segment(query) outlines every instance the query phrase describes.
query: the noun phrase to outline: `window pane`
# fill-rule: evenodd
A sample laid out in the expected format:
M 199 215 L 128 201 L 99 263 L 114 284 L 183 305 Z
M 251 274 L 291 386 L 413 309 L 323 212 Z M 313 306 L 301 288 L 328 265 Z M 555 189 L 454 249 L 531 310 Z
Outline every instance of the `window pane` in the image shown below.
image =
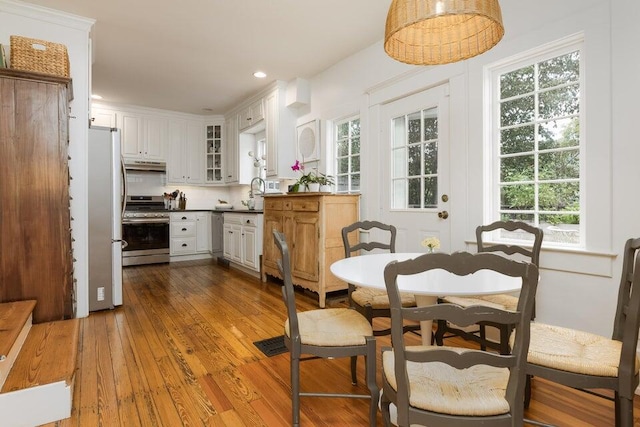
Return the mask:
M 541 119 L 546 119 L 559 117 L 577 114 L 579 111 L 579 88 L 577 84 L 540 93 L 539 98 L 539 113 Z
M 544 180 L 551 180 L 562 179 L 579 178 L 579 150 L 574 150 L 562 151 L 546 153 L 541 153 L 539 157 L 539 162 L 540 168 L 539 175 L 539 179 Z
M 534 132 L 535 126 L 533 124 L 515 128 L 505 129 L 501 130 L 500 150 L 501 154 L 507 154 L 532 151 L 534 150 Z
M 517 184 L 515 185 L 506 185 L 501 187 L 501 210 L 533 210 L 535 202 L 535 189 L 533 184 Z
M 358 137 L 360 134 L 360 120 L 358 119 L 350 122 L 351 126 L 351 136 L 354 137 Z
M 437 108 L 431 108 L 423 111 L 424 115 L 424 140 L 426 141 L 436 139 L 438 138 Z
M 352 153 L 350 154 L 359 154 L 360 152 L 360 139 L 358 136 L 357 138 L 353 138 L 352 141 L 351 147 Z
M 577 82 L 579 78 L 579 52 L 576 51 L 565 55 L 550 59 L 539 64 L 539 85 L 541 89 L 547 88 L 570 82 Z
M 338 173 L 341 174 L 348 173 L 349 171 L 349 159 L 347 158 L 339 158 L 338 160 L 337 158 Z
M 353 156 L 351 159 L 351 172 L 359 172 L 360 170 L 360 156 Z
M 433 174 L 437 174 L 438 170 L 437 156 L 438 154 L 438 142 L 433 142 L 424 144 L 424 175 Z
M 531 65 L 512 72 L 504 74 L 500 77 L 500 99 L 504 99 L 534 91 L 534 66 Z
M 501 121 L 500 125 L 503 127 L 532 122 L 534 118 L 534 96 L 528 96 L 504 102 L 501 103 Z
M 420 132 L 421 126 L 421 116 L 420 112 L 416 112 L 411 114 L 407 116 L 408 118 L 408 143 L 413 143 L 420 142 L 421 130 Z
M 400 117 L 393 119 L 392 126 L 393 131 L 392 146 L 394 147 L 398 147 L 406 145 L 406 134 L 405 117 Z
M 568 183 L 554 183 L 540 184 L 539 191 L 539 204 L 541 210 L 556 211 L 579 211 L 579 183 L 575 182 Z
M 437 177 L 432 177 L 430 178 L 425 178 L 424 206 L 426 208 L 437 208 L 437 196 L 438 192 L 437 183 Z
M 408 148 L 408 152 L 409 156 L 408 161 L 408 176 L 417 176 L 421 174 L 421 168 L 420 164 L 421 154 L 421 145 L 416 145 Z
M 500 178 L 501 182 L 532 181 L 535 179 L 535 160 L 534 155 L 527 155 L 525 156 L 519 156 L 504 158 L 501 159 L 501 176 Z
M 359 191 L 360 189 L 360 174 L 352 174 L 351 177 L 351 190 L 354 191 Z
M 534 223 L 534 214 L 522 213 L 501 213 L 500 220 L 505 221 L 521 221 L 533 225 Z
M 348 184 L 348 176 L 344 175 L 339 175 L 337 178 L 337 183 L 338 191 L 341 192 L 345 192 L 349 191 Z
M 392 152 L 393 160 L 393 178 L 401 178 L 406 176 L 407 172 L 407 163 L 405 154 L 407 149 L 397 149 Z
M 540 216 L 540 225 L 543 229 L 544 233 L 544 239 L 550 242 L 576 244 L 579 243 L 580 235 L 580 231 L 579 216 L 567 214 L 562 215 L 552 214 L 545 214 Z
M 564 119 L 554 120 L 548 122 L 540 123 L 538 127 L 539 150 L 555 148 L 574 146 L 579 146 L 579 121 L 577 117 Z
M 420 190 L 421 179 L 419 178 L 408 179 L 408 188 L 409 192 L 408 197 L 408 203 L 407 208 L 421 208 L 421 197 Z
M 346 140 L 339 140 L 341 141 L 337 141 L 337 156 L 346 156 L 349 154 L 348 151 L 348 141 Z
M 338 132 L 337 133 L 337 138 L 340 139 L 344 139 L 348 137 L 348 126 L 349 126 L 348 122 L 338 124 L 337 128 Z

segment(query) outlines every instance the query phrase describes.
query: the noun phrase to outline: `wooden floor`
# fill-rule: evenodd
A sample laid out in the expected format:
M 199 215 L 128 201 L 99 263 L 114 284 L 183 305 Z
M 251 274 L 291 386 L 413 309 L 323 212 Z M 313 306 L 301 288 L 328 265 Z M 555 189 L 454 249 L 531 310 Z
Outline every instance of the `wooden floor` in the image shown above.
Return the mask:
M 124 305 L 114 310 L 95 313 L 82 320 L 80 348 L 72 417 L 55 424 L 61 426 L 282 426 L 290 426 L 289 367 L 288 353 L 267 358 L 251 343 L 259 340 L 282 334 L 285 315 L 278 282 L 263 283 L 236 270 L 221 267 L 211 261 L 188 262 L 124 268 Z M 614 426 L 613 402 L 534 379 L 533 402 L 525 417 L 561 426 Z M 302 426 L 368 426 L 366 400 L 302 398 Z M 351 392 L 348 360 L 308 361 L 302 368 L 302 389 L 330 389 L 339 392 Z M 316 308 L 316 300 L 301 292 L 298 298 L 299 311 Z M 362 360 L 359 364 L 359 392 L 366 393 Z M 378 339 L 378 346 L 389 345 L 388 338 Z M 636 399 L 636 421 L 640 415 L 640 400 Z M 336 300 L 329 305 L 344 306 L 344 300 Z M 383 424 L 378 414 L 378 426 Z

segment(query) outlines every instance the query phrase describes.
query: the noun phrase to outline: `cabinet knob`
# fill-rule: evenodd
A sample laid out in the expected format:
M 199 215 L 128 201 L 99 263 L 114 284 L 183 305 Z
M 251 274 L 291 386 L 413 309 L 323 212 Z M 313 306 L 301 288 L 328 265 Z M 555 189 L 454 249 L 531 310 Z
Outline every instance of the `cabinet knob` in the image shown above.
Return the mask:
M 187 229 L 186 228 L 182 228 L 182 231 L 187 231 Z
M 180 219 L 184 220 L 188 219 L 184 216 Z
M 184 243 L 180 246 L 185 247 L 187 247 L 187 245 L 188 244 Z

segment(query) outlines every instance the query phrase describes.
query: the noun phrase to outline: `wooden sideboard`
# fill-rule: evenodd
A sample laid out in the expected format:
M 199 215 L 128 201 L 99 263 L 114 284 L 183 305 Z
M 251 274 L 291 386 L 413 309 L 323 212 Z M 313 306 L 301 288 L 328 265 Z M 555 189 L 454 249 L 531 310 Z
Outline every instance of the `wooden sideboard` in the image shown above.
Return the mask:
M 284 233 L 290 249 L 292 277 L 293 284 L 318 293 L 320 307 L 325 308 L 326 293 L 346 289 L 348 284 L 336 278 L 330 271 L 330 265 L 337 260 L 344 258 L 344 250 L 341 233 L 343 227 L 357 221 L 359 217 L 359 195 L 339 195 L 319 193 L 295 193 L 286 195 L 266 195 L 264 203 L 264 223 L 262 269 L 262 280 L 266 282 L 266 275 L 282 278 L 278 269 L 277 262 L 281 258 L 280 253 L 274 242 L 272 231 L 275 229 Z

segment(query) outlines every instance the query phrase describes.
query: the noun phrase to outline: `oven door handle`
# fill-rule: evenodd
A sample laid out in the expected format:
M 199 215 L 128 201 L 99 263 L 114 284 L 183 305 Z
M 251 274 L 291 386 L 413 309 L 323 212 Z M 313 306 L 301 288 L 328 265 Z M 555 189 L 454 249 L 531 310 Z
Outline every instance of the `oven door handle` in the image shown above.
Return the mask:
M 167 218 L 128 218 L 122 220 L 122 224 L 135 224 L 154 223 L 152 224 L 164 223 L 169 224 L 170 220 Z

